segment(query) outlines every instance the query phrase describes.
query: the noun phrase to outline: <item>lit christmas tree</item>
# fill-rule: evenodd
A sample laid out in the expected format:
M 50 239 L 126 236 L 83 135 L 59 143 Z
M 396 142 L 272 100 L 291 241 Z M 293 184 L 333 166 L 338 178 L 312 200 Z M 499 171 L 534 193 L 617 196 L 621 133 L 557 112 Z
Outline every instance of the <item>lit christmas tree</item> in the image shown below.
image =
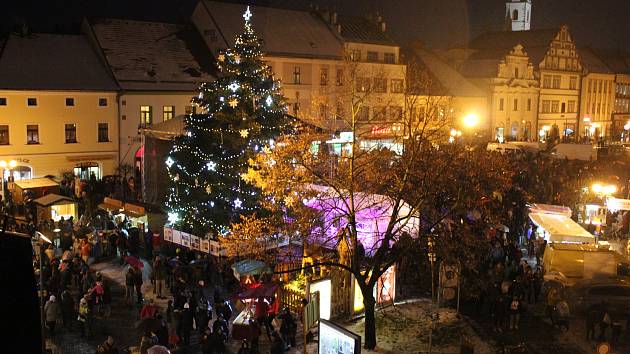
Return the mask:
M 258 212 L 260 194 L 258 189 L 242 180 L 241 175 L 247 172 L 247 161 L 263 149 L 272 149 L 276 138 L 282 133 L 290 132 L 291 122 L 287 116 L 284 99 L 280 92 L 280 83 L 273 78 L 270 67 L 264 63 L 260 43 L 250 23 L 252 14 L 248 7 L 244 15 L 244 32 L 236 37 L 234 47 L 217 55 L 217 65 L 221 72 L 220 78 L 213 82 L 201 84 L 199 96 L 192 100 L 204 110 L 204 114 L 196 114 L 186 117 L 186 134 L 176 139 L 173 147 L 165 162 L 172 182 L 166 197 L 166 206 L 170 224 L 180 230 L 204 237 L 209 233 L 225 235 L 231 222 L 239 221 L 240 216 Z

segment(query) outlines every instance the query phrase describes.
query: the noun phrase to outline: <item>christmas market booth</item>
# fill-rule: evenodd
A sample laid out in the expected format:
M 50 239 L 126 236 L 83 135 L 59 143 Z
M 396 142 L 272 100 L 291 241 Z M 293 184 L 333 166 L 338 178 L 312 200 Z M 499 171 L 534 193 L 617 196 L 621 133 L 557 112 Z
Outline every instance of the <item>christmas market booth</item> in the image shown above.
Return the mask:
M 239 292 L 233 297 L 237 301 L 237 309 L 242 309 L 233 322 L 232 333 L 232 338 L 238 340 L 247 339 L 251 339 L 257 336 L 258 329 L 252 326 L 257 317 L 270 312 L 278 313 L 279 307 L 279 299 L 277 295 L 279 284 L 274 282 L 267 281 L 272 272 L 270 267 L 263 262 L 251 259 L 247 259 L 238 262 L 232 265 L 233 274 L 240 282 L 241 286 Z M 258 325 L 262 327 L 263 323 Z
M 550 243 L 564 243 L 591 244 L 595 244 L 595 237 L 576 222 L 571 219 L 571 209 L 567 207 L 541 204 L 533 204 L 530 208 L 529 216 L 532 222 L 541 229 L 543 238 Z
M 76 220 L 78 219 L 77 203 L 73 200 L 71 198 L 51 193 L 34 200 L 34 202 L 37 206 L 37 216 L 38 220 L 49 220 L 51 219 L 57 222 L 62 218 L 66 220 L 72 217 Z
M 60 187 L 59 183 L 49 178 L 35 178 L 33 179 L 25 179 L 14 182 L 14 188 L 13 200 L 15 204 L 24 204 L 26 196 L 36 199 L 51 193 L 60 194 Z
M 143 232 L 148 230 L 148 219 L 145 207 L 129 203 L 125 203 L 121 212 L 117 217 L 122 220 L 125 216 L 133 228 L 134 226 Z

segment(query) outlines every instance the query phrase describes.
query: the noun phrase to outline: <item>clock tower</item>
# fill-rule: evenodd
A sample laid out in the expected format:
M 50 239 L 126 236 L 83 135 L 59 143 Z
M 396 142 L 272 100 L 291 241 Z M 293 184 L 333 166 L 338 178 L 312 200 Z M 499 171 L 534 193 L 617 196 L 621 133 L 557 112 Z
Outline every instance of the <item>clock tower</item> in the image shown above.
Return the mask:
M 532 5 L 531 0 L 511 0 L 506 3 L 506 30 L 517 31 L 525 31 L 530 30 L 531 16 L 531 11 Z

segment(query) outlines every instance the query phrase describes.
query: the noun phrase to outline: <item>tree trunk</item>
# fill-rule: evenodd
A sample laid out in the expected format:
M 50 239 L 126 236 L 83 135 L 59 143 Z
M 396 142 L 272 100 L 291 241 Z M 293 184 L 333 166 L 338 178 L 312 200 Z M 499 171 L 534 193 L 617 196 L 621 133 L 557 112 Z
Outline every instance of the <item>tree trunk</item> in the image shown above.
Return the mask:
M 376 346 L 376 334 L 375 311 L 375 306 L 376 302 L 371 292 L 371 288 L 367 291 L 363 291 L 363 287 L 362 290 L 364 298 L 363 302 L 365 309 L 365 318 L 364 341 L 364 346 L 366 349 L 373 350 Z

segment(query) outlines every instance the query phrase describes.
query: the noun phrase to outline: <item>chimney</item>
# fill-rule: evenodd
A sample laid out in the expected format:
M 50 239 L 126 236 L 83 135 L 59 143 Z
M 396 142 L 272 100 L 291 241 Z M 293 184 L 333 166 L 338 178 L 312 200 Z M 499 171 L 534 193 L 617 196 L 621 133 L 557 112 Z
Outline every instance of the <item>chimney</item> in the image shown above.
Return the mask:
M 337 24 L 337 13 L 336 11 L 332 11 L 330 14 L 330 20 L 329 18 L 330 24 L 334 25 Z

